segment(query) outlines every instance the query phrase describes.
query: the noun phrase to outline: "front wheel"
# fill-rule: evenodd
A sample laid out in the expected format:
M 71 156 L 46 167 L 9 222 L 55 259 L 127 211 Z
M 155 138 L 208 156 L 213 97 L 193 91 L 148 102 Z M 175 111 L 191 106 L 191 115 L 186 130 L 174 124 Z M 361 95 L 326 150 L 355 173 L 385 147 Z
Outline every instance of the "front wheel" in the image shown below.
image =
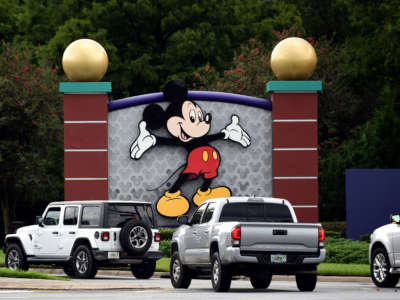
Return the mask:
M 72 266 L 73 272 L 77 278 L 81 278 L 86 279 L 94 278 L 96 274 L 98 269 L 98 265 L 94 259 L 89 247 L 85 245 L 82 245 L 77 247 L 73 254 L 72 261 Z
M 212 257 L 211 264 L 211 278 L 212 284 L 214 291 L 219 292 L 227 292 L 230 288 L 232 277 L 231 271 L 229 266 L 222 265 L 218 252 L 215 252 Z
M 23 251 L 21 247 L 17 244 L 9 244 L 7 246 L 5 258 L 5 266 L 10 269 L 15 270 L 22 270 L 26 271 L 29 269 L 29 265 L 26 259 L 26 256 Z
M 399 277 L 395 275 L 390 274 L 389 271 L 391 267 L 390 262 L 385 249 L 383 248 L 376 248 L 373 252 L 371 258 L 371 273 L 372 279 L 375 285 L 379 287 L 395 287 L 399 281 Z
M 251 276 L 250 277 L 250 281 L 253 288 L 258 289 L 264 289 L 268 288 L 271 282 L 272 278 L 272 274 L 266 271 L 263 271 Z
M 315 289 L 317 281 L 317 274 L 303 274 L 299 273 L 301 274 L 296 274 L 296 280 L 297 286 L 300 291 L 312 291 Z
M 181 263 L 178 252 L 174 252 L 171 258 L 170 265 L 170 279 L 172 284 L 174 288 L 187 288 L 190 286 L 192 278 L 190 269 Z
M 151 261 L 147 261 L 140 264 L 131 264 L 130 266 L 132 274 L 138 279 L 148 279 L 152 277 L 155 271 L 156 263 L 157 262 L 153 260 Z

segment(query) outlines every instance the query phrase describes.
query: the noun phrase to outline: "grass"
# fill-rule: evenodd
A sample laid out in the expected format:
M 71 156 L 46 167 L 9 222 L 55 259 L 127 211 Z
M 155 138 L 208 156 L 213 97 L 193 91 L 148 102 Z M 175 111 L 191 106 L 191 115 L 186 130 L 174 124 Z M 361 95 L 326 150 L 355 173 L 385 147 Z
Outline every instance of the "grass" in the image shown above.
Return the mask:
M 156 271 L 161 272 L 169 272 L 170 264 L 170 258 L 164 257 L 157 261 L 156 267 Z
M 331 276 L 370 276 L 370 266 L 367 264 L 341 264 L 327 263 L 323 263 L 318 266 L 318 274 L 320 275 Z
M 0 268 L 0 277 L 22 278 L 41 279 L 56 280 L 60 280 L 69 281 L 70 279 L 66 277 L 54 276 L 38 272 L 32 271 L 11 270 L 6 268 Z

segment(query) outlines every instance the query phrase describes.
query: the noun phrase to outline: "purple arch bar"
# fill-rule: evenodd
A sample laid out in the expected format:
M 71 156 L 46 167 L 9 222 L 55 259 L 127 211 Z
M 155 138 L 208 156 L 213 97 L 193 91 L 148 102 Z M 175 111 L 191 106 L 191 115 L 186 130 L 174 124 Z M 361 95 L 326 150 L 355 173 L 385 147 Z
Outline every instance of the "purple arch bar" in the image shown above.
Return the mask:
M 205 91 L 189 91 L 187 99 L 191 100 L 195 100 L 216 101 L 232 103 L 240 104 L 262 108 L 268 110 L 272 111 L 272 103 L 270 100 L 248 96 L 237 94 L 219 92 Z M 111 111 L 122 109 L 127 107 L 164 101 L 164 95 L 160 92 L 158 93 L 154 93 L 135 96 L 121 99 L 109 102 L 108 106 L 108 110 Z

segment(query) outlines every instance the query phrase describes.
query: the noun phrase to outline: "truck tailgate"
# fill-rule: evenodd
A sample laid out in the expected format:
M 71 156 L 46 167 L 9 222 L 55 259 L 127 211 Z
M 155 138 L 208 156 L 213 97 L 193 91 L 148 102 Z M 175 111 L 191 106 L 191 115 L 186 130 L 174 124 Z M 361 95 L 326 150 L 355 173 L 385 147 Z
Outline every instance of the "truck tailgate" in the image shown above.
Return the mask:
M 296 223 L 240 223 L 241 229 L 240 251 L 281 252 L 318 252 L 318 224 Z

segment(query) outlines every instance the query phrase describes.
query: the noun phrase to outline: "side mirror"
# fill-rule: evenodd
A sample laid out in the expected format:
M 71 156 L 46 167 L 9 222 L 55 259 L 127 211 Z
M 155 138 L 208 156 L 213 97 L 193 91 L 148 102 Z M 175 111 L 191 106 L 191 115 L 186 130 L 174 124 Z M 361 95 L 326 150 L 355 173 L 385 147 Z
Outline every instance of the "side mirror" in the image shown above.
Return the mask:
M 391 223 L 396 224 L 400 224 L 400 214 L 392 214 L 390 220 Z
M 177 220 L 178 224 L 183 225 L 188 225 L 189 221 L 189 219 L 187 215 L 182 215 L 178 217 L 177 216 Z
M 37 216 L 36 219 L 36 224 L 38 224 L 38 226 L 43 227 L 44 227 L 43 220 L 44 219 L 40 216 Z

